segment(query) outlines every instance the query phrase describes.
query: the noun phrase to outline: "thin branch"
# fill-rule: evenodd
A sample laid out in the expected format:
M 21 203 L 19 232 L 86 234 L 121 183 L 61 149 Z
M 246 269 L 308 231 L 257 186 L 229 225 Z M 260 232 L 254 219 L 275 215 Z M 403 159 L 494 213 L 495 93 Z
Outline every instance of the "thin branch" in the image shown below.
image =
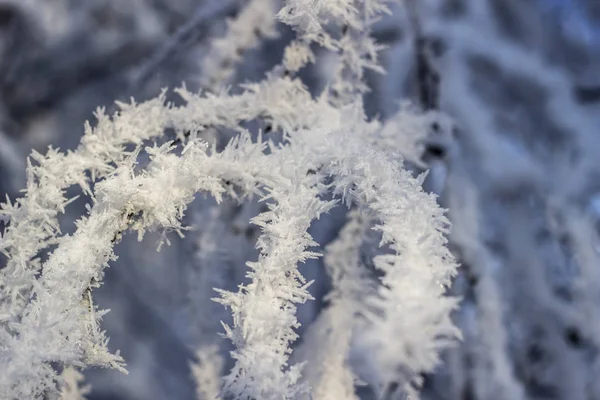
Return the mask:
M 406 2 L 409 18 L 414 36 L 414 40 L 416 63 L 416 80 L 418 87 L 418 100 L 423 110 L 439 110 L 439 92 L 440 76 L 433 64 L 431 50 L 431 40 L 424 35 L 421 25 L 416 2 L 411 0 Z
M 200 36 L 205 31 L 212 21 L 221 19 L 225 17 L 233 15 L 238 9 L 236 1 L 214 1 L 207 5 L 203 4 L 189 21 L 183 25 L 159 48 L 141 65 L 136 70 L 130 83 L 130 90 L 141 87 L 162 64 L 186 48 Z

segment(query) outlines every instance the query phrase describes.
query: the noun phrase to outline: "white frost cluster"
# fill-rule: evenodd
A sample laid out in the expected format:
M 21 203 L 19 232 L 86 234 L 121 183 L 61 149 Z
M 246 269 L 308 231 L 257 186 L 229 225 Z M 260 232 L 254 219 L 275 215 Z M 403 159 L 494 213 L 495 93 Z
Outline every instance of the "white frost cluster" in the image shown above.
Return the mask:
M 120 111 L 111 117 L 99 109 L 95 128 L 88 125 L 78 149 L 65 153 L 52 149 L 45 155 L 34 153 L 29 162 L 27 186 L 24 197 L 3 205 L 2 212 L 10 221 L 0 245 L 9 262 L 0 273 L 0 395 L 7 399 L 34 399 L 55 394 L 58 377 L 54 366 L 76 367 L 97 366 L 125 369 L 121 356 L 108 352 L 106 334 L 98 327 L 103 311 L 97 310 L 90 293 L 102 282 L 104 269 L 116 258 L 113 248 L 125 231 L 136 231 L 140 239 L 147 231 L 176 232 L 183 236 L 182 216 L 197 193 L 211 194 L 219 203 L 224 195 L 240 200 L 257 195 L 268 208 L 251 221 L 262 229 L 256 245 L 261 254 L 255 262 L 247 262 L 247 282 L 236 292 L 220 291 L 216 301 L 227 307 L 233 315 L 232 325 L 223 324 L 224 334 L 233 344 L 234 367 L 221 379 L 220 396 L 239 399 L 355 398 L 353 376 L 346 361 L 354 328 L 360 318 L 363 345 L 370 349 L 378 377 L 374 384 L 381 393 L 396 385 L 413 394 L 420 373 L 434 369 L 440 351 L 459 335 L 448 318 L 457 301 L 444 295 L 457 266 L 445 245 L 448 222 L 433 196 L 421 190 L 423 177 L 415 178 L 402 167 L 402 153 L 413 158 L 418 147 L 402 138 L 394 141 L 390 126 L 366 119 L 360 97 L 361 69 L 376 66 L 373 55 L 377 48 L 361 33 L 377 13 L 387 9 L 382 2 L 309 1 L 295 0 L 285 4 L 278 17 L 299 32 L 285 56 L 292 68 L 281 74 L 286 62 L 258 83 L 244 85 L 241 94 L 194 94 L 181 87 L 177 92 L 186 103 L 180 107 L 165 103 L 165 94 L 142 104 L 119 104 Z M 319 256 L 308 229 L 312 222 L 341 202 L 356 209 L 342 233 L 343 245 L 331 246 L 327 262 L 335 284 L 331 306 L 318 322 L 331 327 L 320 333 L 324 343 L 336 343 L 336 349 L 311 360 L 324 372 L 321 382 L 313 383 L 303 375 L 303 363 L 290 365 L 291 344 L 297 339 L 296 305 L 313 299 L 297 264 Z M 358 89 L 335 93 L 327 91 L 315 99 L 292 73 L 312 58 L 308 45 L 314 42 L 339 51 L 353 74 L 339 76 L 339 84 Z M 363 279 L 352 241 L 365 231 L 356 218 L 366 218 L 382 235 L 381 245 L 392 250 L 373 261 L 383 276 L 378 285 Z M 66 190 L 75 185 L 92 198 L 87 214 L 78 219 L 74 234 L 61 234 L 57 219 L 72 199 L 65 198 Z M 216 126 L 240 132 L 221 152 L 207 144 L 201 135 Z M 284 134 L 281 141 L 267 140 L 242 129 L 243 122 L 261 120 Z M 322 28 L 331 20 L 350 27 L 355 33 L 336 40 Z M 416 127 L 424 116 L 403 110 L 392 123 Z M 252 9 L 265 2 L 252 1 L 241 17 L 257 23 L 264 15 Z M 209 372 L 197 368 L 195 375 L 214 384 Z M 178 141 L 164 141 L 165 129 L 177 132 Z M 223 58 L 235 48 L 217 45 Z M 141 154 L 150 159 L 146 166 L 137 165 Z M 354 296 L 363 289 L 361 305 Z M 233 39 L 244 32 L 231 32 Z

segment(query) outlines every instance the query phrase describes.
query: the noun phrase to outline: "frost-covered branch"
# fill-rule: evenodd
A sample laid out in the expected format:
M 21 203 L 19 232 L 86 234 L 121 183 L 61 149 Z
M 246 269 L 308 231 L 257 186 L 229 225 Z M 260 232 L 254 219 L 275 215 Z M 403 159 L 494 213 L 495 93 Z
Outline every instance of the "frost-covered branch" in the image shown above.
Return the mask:
M 84 380 L 84 376 L 80 372 L 73 368 L 65 368 L 61 375 L 62 381 L 63 379 L 60 396 L 61 400 L 86 400 L 85 396 L 91 392 L 91 388 L 90 385 L 81 385 Z
M 257 242 L 258 260 L 248 262 L 247 280 L 236 293 L 221 290 L 218 301 L 231 310 L 234 319 L 230 325 L 224 324 L 225 335 L 234 345 L 232 370 L 223 379 L 222 396 L 238 399 L 296 399 L 310 393 L 311 388 L 301 382 L 302 364 L 290 365 L 291 348 L 298 335 L 297 304 L 313 299 L 298 264 L 320 255 L 312 249 L 317 244 L 308 232 L 310 224 L 341 201 L 359 206 L 373 221 L 390 253 L 374 258 L 382 277 L 379 287 L 364 297 L 365 304 L 349 317 L 360 314 L 370 322 L 363 339 L 377 364 L 377 379 L 372 383 L 381 394 L 399 383 L 409 393 L 423 371 L 431 371 L 438 361 L 438 352 L 459 335 L 448 318 L 457 301 L 444 295 L 456 266 L 445 245 L 448 223 L 434 197 L 421 190 L 422 178 L 415 178 L 402 167 L 401 151 L 415 158 L 416 142 L 393 139 L 392 126 L 366 120 L 360 98 L 360 73 L 350 80 L 357 91 L 350 91 L 343 102 L 326 92 L 316 100 L 292 73 L 313 57 L 308 46 L 313 42 L 348 53 L 347 61 L 355 72 L 367 67 L 361 53 L 333 38 L 322 28 L 331 17 L 359 30 L 386 7 L 381 3 L 366 3 L 357 15 L 352 4 L 330 1 L 319 6 L 296 0 L 285 5 L 278 18 L 294 26 L 300 36 L 289 46 L 283 63 L 259 83 L 246 84 L 239 95 L 223 93 L 196 95 L 183 88 L 176 90 L 186 104 L 178 107 L 165 103 L 165 94 L 142 104 L 119 105 L 121 110 L 110 119 L 100 109 L 96 128 L 88 126 L 79 148 L 65 154 L 51 148 L 45 156 L 34 152 L 29 163 L 26 196 L 2 208 L 10 223 L 1 244 L 10 262 L 0 273 L 2 340 L 0 355 L 0 389 L 10 397 L 35 398 L 54 393 L 57 377 L 53 365 L 78 366 L 96 365 L 124 370 L 123 358 L 108 351 L 106 336 L 98 326 L 102 312 L 92 303 L 91 290 L 103 281 L 104 270 L 116 257 L 113 247 L 127 231 L 136 231 L 140 239 L 148 230 L 164 233 L 174 231 L 183 236 L 182 217 L 197 193 L 211 194 L 219 202 L 224 195 L 239 200 L 258 194 L 268 209 L 251 221 L 262 230 Z M 65 191 L 75 184 L 93 201 L 71 235 L 60 235 L 58 216 L 69 204 Z M 260 119 L 284 134 L 281 142 L 263 141 L 260 133 L 254 142 L 241 125 Z M 239 133 L 221 152 L 199 138 L 203 131 L 223 126 Z M 420 126 L 423 116 L 404 110 L 393 123 Z M 166 130 L 174 130 L 178 139 L 161 144 Z M 150 159 L 146 166 L 137 163 L 141 154 Z M 257 18 L 251 6 L 246 11 L 250 20 Z
M 352 400 L 357 399 L 354 388 L 354 375 L 349 362 L 351 343 L 358 321 L 357 317 L 362 307 L 362 297 L 375 289 L 374 285 L 367 276 L 367 270 L 360 260 L 360 246 L 371 223 L 370 219 L 362 216 L 359 210 L 355 209 L 350 211 L 347 221 L 336 240 L 327 247 L 325 257 L 325 264 L 332 281 L 333 288 L 327 296 L 329 305 L 311 326 L 305 338 L 307 350 L 308 366 L 305 376 L 313 388 L 313 399 L 318 400 Z
M 276 0 L 250 0 L 236 18 L 228 21 L 227 32 L 225 36 L 212 41 L 210 50 L 203 58 L 201 70 L 202 70 L 201 83 L 204 88 L 214 91 L 227 84 L 236 71 L 236 66 L 242 58 L 245 51 L 257 46 L 261 39 L 267 39 L 275 37 L 277 33 L 275 29 L 275 14 L 278 3 Z
M 231 151 L 226 151 L 213 163 L 201 165 L 204 151 L 201 146 L 190 143 L 186 153 L 180 158 L 172 154 L 167 154 L 168 146 L 147 150 L 153 159 L 147 171 L 140 176 L 132 176 L 132 161 L 124 162 L 111 177 L 96 185 L 95 192 L 96 200 L 89 217 L 79 221 L 76 235 L 62 238 L 57 249 L 42 266 L 42 273 L 34 288 L 35 297 L 25 308 L 21 321 L 13 324 L 20 334 L 9 341 L 2 365 L 2 388 L 9 393 L 14 390 L 15 397 L 35 397 L 40 389 L 51 385 L 48 361 L 59 361 L 66 364 L 99 365 L 120 368 L 121 358 L 107 353 L 105 336 L 95 326 L 96 316 L 80 301 L 91 279 L 102 281 L 102 270 L 114 256 L 112 249 L 114 238 L 127 229 L 129 225 L 141 235 L 148 229 L 181 229 L 178 221 L 186 205 L 198 190 L 205 190 L 219 198 L 227 190 L 219 183 L 219 179 L 247 180 L 252 176 L 249 170 L 244 171 L 238 170 L 240 176 L 228 176 L 235 173 L 236 168 L 224 168 L 228 157 L 234 156 Z M 32 382 L 41 381 L 40 386 L 17 384 L 17 376 L 30 377 Z M 245 186 L 252 192 L 254 182 L 240 182 Z M 168 187 L 170 198 L 165 198 L 161 193 Z M 218 170 L 217 175 L 211 175 L 212 167 Z
M 191 366 L 192 372 L 196 386 L 197 400 L 216 400 L 221 399 L 219 395 L 221 388 L 221 375 L 224 362 L 218 351 L 218 346 L 203 346 L 195 353 L 198 359 L 198 363 Z
M 207 154 L 200 144 L 191 141 L 181 159 L 168 151 L 169 147 L 146 148 L 153 160 L 139 176 L 132 174 L 133 156 L 114 162 L 116 167 L 108 168 L 106 164 L 90 163 L 95 171 L 112 170 L 106 179 L 96 184 L 94 190 L 95 204 L 88 217 L 79 221 L 76 235 L 60 238 L 58 247 L 41 267 L 41 277 L 35 281 L 34 296 L 21 314 L 20 320 L 10 326 L 21 334 L 13 339 L 6 357 L 5 385 L 10 385 L 16 372 L 26 370 L 31 377 L 51 375 L 45 360 L 50 359 L 73 364 L 119 365 L 121 359 L 106 352 L 104 336 L 93 326 L 83 322 L 96 319 L 80 301 L 91 280 L 102 281 L 102 268 L 113 258 L 112 247 L 115 238 L 129 228 L 142 233 L 148 229 L 181 229 L 178 220 L 196 191 L 205 190 L 218 197 L 228 191 L 218 179 L 234 182 L 246 193 L 253 193 L 258 182 L 270 188 L 269 197 L 274 203 L 269 211 L 254 221 L 264 228 L 259 244 L 262 254 L 257 263 L 250 264 L 252 282 L 237 294 L 226 294 L 222 301 L 234 310 L 234 326 L 226 332 L 238 347 L 236 351 L 237 366 L 227 380 L 227 390 L 234 395 L 277 397 L 276 392 L 292 398 L 298 389 L 295 385 L 297 373 L 285 372 L 289 343 L 295 339 L 294 303 L 309 299 L 305 283 L 296 269 L 296 263 L 316 255 L 304 248 L 314 245 L 306 231 L 312 220 L 332 205 L 317 198 L 327 187 L 322 180 L 329 176 L 336 176 L 334 193 L 343 194 L 347 200 L 362 202 L 384 221 L 405 218 L 414 224 L 420 217 L 404 215 L 421 209 L 428 210 L 421 229 L 433 229 L 421 245 L 442 246 L 443 221 L 439 213 L 428 214 L 439 208 L 431 198 L 419 191 L 419 183 L 375 149 L 365 152 L 369 145 L 361 139 L 363 135 L 342 133 L 370 129 L 356 107 L 346 108 L 344 114 L 324 103 L 313 103 L 293 81 L 281 80 L 281 89 L 290 102 L 307 102 L 301 107 L 307 114 L 300 118 L 286 109 L 260 103 L 272 101 L 268 94 L 278 85 L 264 86 L 264 93 L 258 88 L 239 96 L 201 98 L 181 92 L 190 101 L 185 108 L 167 108 L 156 114 L 158 125 L 199 126 L 195 119 L 206 115 L 205 120 L 234 125 L 236 121 L 224 120 L 219 113 L 223 102 L 249 104 L 255 107 L 225 108 L 243 110 L 239 118 L 262 115 L 290 132 L 289 145 L 278 148 L 271 146 L 271 156 L 263 155 L 264 144 L 252 144 L 244 136 L 233 142 L 221 153 Z M 428 251 L 429 263 L 439 262 L 434 286 L 422 292 L 424 296 L 439 297 L 448 274 L 444 266 L 445 254 Z M 129 121 L 130 132 L 136 133 L 145 121 L 127 118 L 129 114 L 125 111 L 113 121 L 100 119 L 113 127 L 109 132 Z M 398 235 L 398 221 L 389 228 L 382 224 L 386 241 L 404 243 L 408 240 Z M 374 199 L 377 195 L 382 201 L 409 196 L 405 191 L 414 193 L 416 203 L 383 205 Z M 48 159 L 80 160 L 77 152 L 61 157 L 52 151 Z M 76 182 L 83 176 L 74 173 L 85 164 L 80 162 L 70 173 L 62 174 Z M 266 338 L 281 338 L 281 345 L 274 347 L 259 343 Z M 34 338 L 42 332 L 33 326 L 46 327 L 44 335 L 55 332 L 42 342 Z M 282 303 L 274 308 L 260 308 L 259 304 L 270 304 L 275 299 Z M 90 130 L 83 143 L 94 143 L 94 134 Z M 40 354 L 46 354 L 32 366 L 24 367 Z M 267 320 L 274 331 L 264 337 Z M 18 238 L 19 224 L 9 229 Z M 199 105 L 213 105 L 211 118 L 208 109 Z M 440 310 L 449 308 L 439 298 Z M 301 129 L 306 123 L 314 126 L 309 130 Z M 405 234 L 413 235 L 417 231 L 408 229 Z M 317 174 L 309 174 L 307 170 L 322 171 Z M 47 324 L 63 327 L 52 330 Z M 386 286 L 393 288 L 395 283 L 391 280 Z M 45 380 L 43 386 L 49 387 L 51 381 Z M 128 110 L 134 115 L 135 105 Z M 49 161 L 40 158 L 40 165 Z M 77 274 L 71 272 L 77 264 Z

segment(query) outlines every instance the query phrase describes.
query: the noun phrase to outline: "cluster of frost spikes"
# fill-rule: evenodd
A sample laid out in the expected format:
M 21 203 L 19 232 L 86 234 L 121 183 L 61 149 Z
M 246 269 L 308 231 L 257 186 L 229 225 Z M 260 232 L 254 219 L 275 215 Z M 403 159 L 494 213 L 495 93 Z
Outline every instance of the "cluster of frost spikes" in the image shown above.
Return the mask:
M 104 269 L 116 256 L 112 248 L 126 231 L 136 231 L 140 239 L 148 231 L 183 233 L 181 221 L 188 205 L 199 192 L 211 195 L 219 202 L 224 195 L 240 200 L 257 195 L 268 208 L 251 221 L 262 229 L 257 244 L 259 259 L 247 263 L 249 283 L 240 286 L 237 293 L 221 291 L 217 300 L 233 312 L 233 324 L 224 326 L 225 335 L 235 345 L 233 369 L 222 380 L 221 395 L 238 399 L 295 399 L 311 395 L 312 387 L 302 378 L 302 364 L 290 365 L 291 344 L 297 339 L 296 305 L 312 299 L 297 264 L 320 255 L 311 249 L 317 245 L 307 230 L 313 221 L 340 202 L 359 207 L 382 233 L 382 243 L 393 251 L 374 260 L 383 275 L 381 284 L 364 298 L 368 306 L 355 310 L 368 322 L 363 338 L 377 368 L 377 379 L 372 383 L 380 393 L 399 385 L 410 393 L 421 372 L 432 370 L 437 363 L 439 350 L 459 335 L 448 319 L 456 301 L 444 295 L 456 266 L 446 247 L 447 221 L 433 196 L 422 192 L 421 181 L 402 168 L 400 153 L 389 153 L 389 131 L 377 121 L 367 121 L 359 95 L 343 100 L 327 92 L 315 99 L 291 72 L 312 58 L 308 45 L 313 41 L 344 51 L 321 27 L 332 17 L 359 29 L 361 23 L 352 5 L 329 1 L 314 9 L 302 0 L 288 3 L 280 15 L 297 29 L 300 37 L 292 43 L 282 66 L 288 74 L 272 73 L 261 83 L 245 85 L 240 95 L 217 94 L 195 95 L 182 88 L 178 92 L 186 103 L 178 107 L 165 103 L 164 94 L 146 103 L 125 105 L 111 118 L 100 111 L 95 129 L 88 126 L 79 148 L 66 154 L 52 149 L 45 155 L 35 154 L 30 163 L 26 195 L 14 204 L 4 204 L 3 213 L 11 220 L 0 245 L 10 261 L 0 273 L 0 340 L 0 392 L 8 398 L 40 398 L 56 394 L 58 377 L 53 365 L 84 367 L 92 365 L 124 369 L 122 358 L 109 352 L 105 336 L 98 326 L 103 312 L 96 309 L 90 292 L 102 282 Z M 73 234 L 61 235 L 57 218 L 71 200 L 63 198 L 67 189 L 76 184 L 92 199 Z M 221 126 L 240 132 L 221 152 L 199 137 L 205 130 Z M 264 141 L 260 134 L 255 140 L 240 125 L 257 119 L 284 133 L 282 142 Z M 181 141 L 158 144 L 167 128 L 179 134 Z M 315 399 L 336 396 L 324 386 L 313 393 Z M 343 379 L 344 393 L 354 393 L 348 379 Z M 375 2 L 363 14 L 386 8 Z M 137 165 L 141 153 L 151 160 L 145 166 Z M 413 123 L 421 117 L 408 113 L 405 123 Z M 361 52 L 352 67 L 363 68 Z M 405 143 L 391 148 L 402 152 Z M 51 250 L 44 262 L 40 253 Z M 125 151 L 133 143 L 135 150 Z M 386 144 L 377 139 L 387 137 Z

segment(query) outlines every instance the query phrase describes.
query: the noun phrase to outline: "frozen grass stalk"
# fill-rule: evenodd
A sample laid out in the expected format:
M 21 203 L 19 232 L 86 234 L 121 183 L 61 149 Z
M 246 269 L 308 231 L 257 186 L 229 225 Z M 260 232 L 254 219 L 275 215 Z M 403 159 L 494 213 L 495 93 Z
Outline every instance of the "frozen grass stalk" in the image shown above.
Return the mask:
M 123 358 L 108 351 L 106 334 L 99 328 L 102 312 L 93 304 L 92 289 L 102 282 L 105 267 L 117 257 L 112 249 L 126 231 L 136 232 L 140 240 L 147 231 L 161 231 L 165 242 L 167 232 L 185 233 L 181 221 L 191 200 L 199 193 L 211 195 L 219 202 L 226 195 L 241 201 L 257 195 L 268 208 L 251 221 L 262 230 L 257 242 L 258 260 L 246 264 L 248 281 L 235 292 L 220 290 L 217 300 L 233 313 L 232 325 L 223 324 L 224 334 L 233 344 L 234 367 L 221 379 L 219 396 L 238 399 L 283 399 L 355 397 L 352 376 L 344 354 L 313 359 L 328 375 L 314 387 L 303 375 L 303 363 L 290 365 L 290 356 L 297 334 L 296 305 L 312 299 L 298 265 L 319 255 L 308 229 L 313 221 L 340 203 L 359 209 L 382 237 L 381 245 L 391 250 L 373 259 L 383 278 L 365 295 L 363 307 L 352 300 L 353 290 L 364 284 L 359 264 L 350 259 L 329 260 L 334 277 L 345 267 L 344 278 L 337 277 L 336 300 L 322 318 L 331 318 L 328 341 L 340 338 L 340 350 L 349 351 L 355 323 L 361 320 L 363 345 L 369 347 L 376 379 L 370 382 L 381 395 L 396 386 L 416 397 L 420 374 L 434 369 L 440 351 L 460 335 L 448 318 L 457 301 L 444 294 L 457 267 L 445 244 L 449 224 L 435 197 L 421 190 L 423 176 L 416 178 L 402 167 L 402 156 L 417 160 L 418 140 L 424 132 L 410 132 L 413 141 L 393 136 L 393 126 L 423 128 L 430 116 L 405 108 L 387 125 L 365 117 L 361 100 L 363 68 L 380 70 L 375 57 L 379 47 L 367 36 L 373 19 L 388 8 L 384 2 L 338 1 L 313 2 L 298 0 L 286 2 L 277 17 L 296 30 L 297 36 L 285 53 L 284 60 L 263 81 L 243 86 L 241 94 L 194 94 L 181 87 L 177 92 L 185 103 L 177 107 L 165 102 L 165 94 L 141 104 L 119 104 L 121 110 L 110 117 L 98 110 L 95 128 L 88 124 L 78 149 L 64 153 L 50 148 L 46 155 L 34 153 L 29 162 L 27 186 L 24 197 L 2 206 L 2 213 L 11 221 L 0 243 L 9 263 L 0 272 L 0 393 L 6 398 L 32 399 L 55 395 L 63 379 L 57 374 L 57 366 L 83 368 L 92 365 L 126 370 Z M 316 43 L 340 55 L 340 67 L 332 87 L 315 99 L 294 73 L 314 58 L 310 46 Z M 66 190 L 77 184 L 91 201 L 72 234 L 61 234 L 57 219 L 71 200 L 65 197 Z M 227 37 L 213 48 L 228 63 L 238 62 L 237 48 L 253 47 L 258 37 L 271 35 L 270 24 L 248 43 L 226 44 L 242 34 L 235 20 Z M 221 126 L 239 132 L 220 152 L 202 138 L 203 131 Z M 258 120 L 281 132 L 283 140 L 267 140 L 242 129 L 243 123 Z M 265 18 L 256 8 L 273 6 L 271 2 L 251 1 L 241 16 L 257 23 Z M 332 24 L 346 33 L 337 36 L 322 28 Z M 178 141 L 164 140 L 166 129 L 178 133 Z M 336 309 L 352 310 L 341 322 Z M 198 379 L 215 380 L 196 368 Z M 215 386 L 198 391 L 214 396 Z M 353 216 L 343 236 L 356 224 Z M 46 260 L 39 256 L 44 250 L 51 250 Z M 151 161 L 139 165 L 140 155 Z

